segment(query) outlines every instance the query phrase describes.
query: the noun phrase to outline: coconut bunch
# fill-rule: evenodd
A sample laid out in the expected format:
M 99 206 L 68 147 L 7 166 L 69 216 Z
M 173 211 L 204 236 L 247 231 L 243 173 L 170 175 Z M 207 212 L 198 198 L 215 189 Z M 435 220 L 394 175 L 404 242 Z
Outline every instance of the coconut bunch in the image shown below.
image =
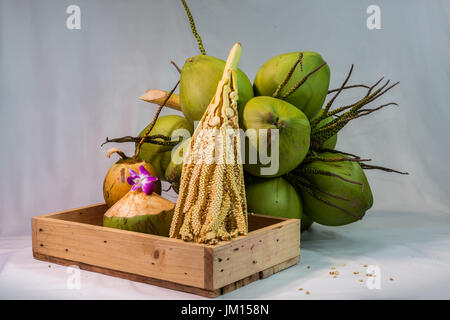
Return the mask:
M 247 232 L 247 212 L 302 219 L 302 230 L 307 229 L 313 222 L 333 226 L 345 225 L 362 219 L 373 204 L 373 195 L 364 171 L 376 169 L 388 172 L 406 174 L 399 171 L 371 164 L 371 159 L 365 159 L 352 152 L 336 149 L 339 132 L 350 122 L 397 104 L 393 102 L 377 103 L 398 84 L 381 79 L 372 84 L 349 84 L 354 69 L 353 65 L 339 88 L 329 90 L 331 68 L 319 53 L 311 51 L 301 51 L 280 54 L 266 61 L 259 69 L 252 83 L 243 70 L 237 68 L 238 58 L 232 63 L 207 54 L 196 28 L 194 20 L 185 1 L 181 0 L 185 9 L 191 29 L 201 53 L 187 59 L 181 69 L 171 60 L 181 77 L 171 91 L 150 89 L 139 99 L 159 106 L 153 120 L 137 135 L 111 139 L 107 138 L 105 143 L 134 143 L 136 147 L 132 160 L 121 159 L 116 165 L 115 173 L 105 186 L 116 186 L 113 181 L 127 181 L 119 165 L 131 166 L 140 161 L 150 166 L 158 180 L 168 182 L 178 196 L 169 234 L 175 238 L 213 244 Z M 337 98 L 348 90 L 362 90 L 361 97 L 352 103 L 337 105 Z M 180 111 L 178 115 L 158 116 L 164 106 Z M 226 134 L 227 130 L 243 129 L 245 136 Z M 131 187 L 127 185 L 114 200 L 120 199 Z M 105 192 L 105 200 L 110 197 L 111 192 Z M 179 93 L 174 93 L 179 85 Z

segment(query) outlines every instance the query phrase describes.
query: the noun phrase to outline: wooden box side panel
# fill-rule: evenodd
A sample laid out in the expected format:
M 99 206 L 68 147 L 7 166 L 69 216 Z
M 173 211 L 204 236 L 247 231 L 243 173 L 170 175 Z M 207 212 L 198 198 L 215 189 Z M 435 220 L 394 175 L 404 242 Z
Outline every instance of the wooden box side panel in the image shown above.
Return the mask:
M 90 225 L 50 218 L 37 217 L 32 219 L 33 245 L 33 251 L 37 254 L 49 256 L 68 260 L 147 277 L 169 281 L 200 288 L 204 288 L 205 280 L 205 266 L 204 247 L 174 239 Z
M 69 221 L 88 224 L 100 226 L 104 225 L 103 224 L 103 215 L 108 210 L 107 206 L 103 203 L 97 204 L 63 211 L 57 212 L 52 213 L 40 216 L 41 217 L 56 219 L 60 220 Z
M 249 232 L 256 231 L 263 228 L 288 220 L 287 218 L 277 217 L 268 216 L 257 214 L 249 214 L 248 217 L 248 228 Z
M 214 290 L 225 286 L 229 284 L 289 260 L 300 256 L 300 220 L 294 219 L 290 219 L 271 226 L 251 232 L 246 236 L 221 246 L 208 248 L 210 257 L 209 261 L 212 261 L 212 274 L 207 278 L 211 281 L 205 281 L 207 288 Z

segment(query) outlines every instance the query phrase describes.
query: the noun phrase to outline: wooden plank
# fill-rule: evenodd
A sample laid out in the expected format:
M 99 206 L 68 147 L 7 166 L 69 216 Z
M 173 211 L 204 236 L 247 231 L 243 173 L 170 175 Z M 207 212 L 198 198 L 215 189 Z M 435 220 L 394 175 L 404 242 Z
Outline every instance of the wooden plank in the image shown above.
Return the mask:
M 270 226 L 251 232 L 246 236 L 217 247 L 214 249 L 213 264 L 213 280 L 212 289 L 217 289 L 264 270 L 296 257 L 300 256 L 300 220 L 294 219 L 289 219 L 275 225 Z
M 205 265 L 204 260 L 204 246 L 169 238 L 79 223 L 49 218 L 33 218 L 33 233 L 37 236 L 33 250 L 40 254 L 101 267 L 113 270 L 131 273 L 138 275 L 170 281 L 194 287 L 203 288 L 204 284 Z
M 300 260 L 300 255 L 296 257 L 292 258 L 279 264 L 259 272 L 259 278 L 262 279 L 268 278 L 270 276 L 281 271 L 290 267 L 297 264 Z
M 103 226 L 103 215 L 108 210 L 107 206 L 103 203 L 88 206 L 62 211 L 46 214 L 39 217 L 51 218 L 56 219 L 75 222 L 90 224 L 99 226 Z
M 287 220 L 289 220 L 285 218 L 279 217 L 266 216 L 257 214 L 249 214 L 248 217 L 248 228 L 249 232 L 264 228 L 271 225 Z
M 209 298 L 214 298 L 220 295 L 225 294 L 256 281 L 268 277 L 263 275 L 269 274 L 264 270 L 242 279 L 216 290 L 209 290 L 183 285 L 176 283 L 128 273 L 109 269 L 70 260 L 43 255 L 33 251 L 34 258 L 39 260 L 66 266 L 77 265 L 83 270 L 94 272 L 106 275 L 144 283 L 170 289 L 198 295 Z M 270 275 L 273 274 L 274 269 L 281 271 L 298 263 L 300 257 L 295 257 L 276 266 L 269 268 L 271 271 Z
M 43 255 L 33 251 L 34 258 L 39 260 L 66 266 L 76 265 L 80 267 L 80 269 L 98 273 L 106 275 L 125 279 L 154 285 L 165 288 L 194 294 L 209 298 L 213 298 L 220 295 L 220 290 L 212 291 L 176 283 L 148 277 L 142 276 L 135 274 L 104 268 L 75 261 Z

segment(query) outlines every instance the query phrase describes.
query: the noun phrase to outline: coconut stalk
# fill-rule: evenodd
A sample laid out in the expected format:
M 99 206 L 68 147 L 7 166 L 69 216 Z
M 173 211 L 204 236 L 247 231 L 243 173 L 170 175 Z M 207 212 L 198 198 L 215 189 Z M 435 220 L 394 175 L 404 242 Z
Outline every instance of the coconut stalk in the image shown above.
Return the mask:
M 247 221 L 247 210 L 243 172 L 241 161 L 237 103 L 238 97 L 236 78 L 237 67 L 241 53 L 241 46 L 238 42 L 233 47 L 226 62 L 222 78 L 218 84 L 216 93 L 202 117 L 190 141 L 188 152 L 184 159 L 178 198 L 170 231 L 170 237 L 201 243 L 215 244 L 222 240 L 228 240 L 239 235 L 246 235 L 248 230 Z
M 370 86 L 362 84 L 348 85 L 347 84 L 352 74 L 354 66 L 352 65 L 347 76 L 339 88 L 328 91 L 328 94 L 335 93 L 315 120 L 311 122 L 311 149 L 315 151 L 320 151 L 325 141 L 335 135 L 347 125 L 351 121 L 368 115 L 372 113 L 393 105 L 398 106 L 396 102 L 391 102 L 372 108 L 363 108 L 385 94 L 400 83 L 397 82 L 389 86 L 390 80 L 388 80 L 381 85 L 384 77 L 380 79 L 374 84 Z M 357 101 L 351 104 L 331 109 L 336 99 L 344 90 L 354 88 L 364 88 L 368 90 L 365 95 Z M 319 123 L 329 117 L 334 117 L 331 122 L 324 124 Z

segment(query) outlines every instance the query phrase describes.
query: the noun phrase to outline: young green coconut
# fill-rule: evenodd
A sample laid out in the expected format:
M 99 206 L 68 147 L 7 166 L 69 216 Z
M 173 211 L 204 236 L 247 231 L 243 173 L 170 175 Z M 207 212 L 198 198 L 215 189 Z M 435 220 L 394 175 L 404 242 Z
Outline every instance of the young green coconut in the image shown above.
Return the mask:
M 174 191 L 178 193 L 180 185 L 181 178 L 182 172 L 183 162 L 186 155 L 189 150 L 190 142 L 191 138 L 184 141 L 177 146 L 172 150 L 171 156 L 171 160 L 165 172 L 165 180 L 169 182 L 174 190 Z
M 302 195 L 305 213 L 314 221 L 321 224 L 331 226 L 336 226 L 348 224 L 356 221 L 362 219 L 366 211 L 371 208 L 373 202 L 373 198 L 369 184 L 363 170 L 358 162 L 354 158 L 338 153 L 324 152 L 317 156 L 317 160 L 307 161 L 298 168 L 294 172 L 287 175 L 285 178 L 298 188 Z
M 180 100 L 182 112 L 189 121 L 200 121 L 216 92 L 217 87 L 221 79 L 226 65 L 225 61 L 212 56 L 207 55 L 203 45 L 202 40 L 196 29 L 194 20 L 188 6 L 184 0 L 181 0 L 191 27 L 192 33 L 197 41 L 198 47 L 201 54 L 187 59 L 181 71 L 180 88 Z M 253 91 L 252 83 L 242 70 L 237 67 L 236 74 L 236 81 L 239 94 L 237 105 L 240 126 L 242 127 L 242 115 L 245 104 L 254 96 Z
M 139 173 L 129 168 L 130 175 L 127 179 L 128 184 L 131 186 L 131 190 L 110 208 L 105 213 L 103 219 L 103 226 L 108 227 L 152 234 L 163 236 L 168 236 L 174 210 L 175 204 L 168 200 L 153 192 L 155 188 L 155 184 L 159 178 L 152 176 L 142 164 L 139 168 Z
M 122 158 L 112 165 L 105 176 L 103 184 L 103 194 L 105 202 L 108 207 L 112 206 L 131 190 L 131 186 L 127 181 L 130 176 L 129 169 L 137 171 L 141 165 L 152 175 L 156 175 L 156 172 L 150 163 L 144 161 L 136 158 L 128 158 L 119 148 L 113 148 L 107 151 L 107 159 L 113 154 L 116 153 Z M 155 181 L 154 186 L 154 192 L 161 195 L 161 181 Z
M 171 160 L 171 152 L 174 146 L 170 144 L 165 144 L 143 143 L 139 153 L 138 158 L 146 161 L 152 164 L 156 171 L 158 178 L 163 179 L 167 168 Z M 151 136 L 162 136 L 171 137 L 178 130 L 183 130 L 190 136 L 193 132 L 193 127 L 192 123 L 182 116 L 176 115 L 167 115 L 158 118 L 155 123 L 149 134 Z M 150 124 L 143 129 L 139 135 L 139 137 L 143 137 L 148 130 L 151 124 Z
M 180 87 L 180 100 L 182 111 L 186 118 L 192 121 L 199 121 L 204 113 L 216 91 L 217 86 L 222 77 L 225 65 L 224 61 L 214 57 L 205 55 L 199 55 L 187 59 L 182 69 Z M 243 71 L 237 69 L 237 83 L 239 94 L 238 104 L 237 106 L 240 119 L 242 119 L 242 113 L 245 105 L 253 96 L 253 89 L 250 81 Z
M 308 119 L 304 113 L 288 102 L 276 98 L 265 96 L 259 96 L 251 99 L 246 105 L 244 111 L 244 127 L 247 131 L 248 141 L 246 144 L 246 158 L 244 169 L 252 175 L 264 177 L 275 177 L 280 176 L 289 172 L 298 166 L 306 156 L 310 145 L 310 125 Z M 271 158 L 268 164 L 266 159 L 261 159 L 262 155 L 266 155 Z M 278 137 L 273 135 L 272 129 L 277 129 Z M 254 135 L 250 129 L 254 129 Z M 266 139 L 262 134 L 266 134 Z M 278 155 L 274 153 L 278 151 Z
M 282 177 L 272 178 L 261 178 L 245 174 L 245 185 L 248 211 L 253 213 L 286 218 L 301 219 L 301 230 L 303 231 L 309 228 L 313 222 L 310 218 L 303 213 L 303 203 L 301 195 L 293 186 Z
M 267 61 L 258 71 L 254 81 L 254 91 L 256 96 L 270 96 L 284 100 L 292 104 L 304 112 L 308 119 L 312 118 L 318 113 L 326 98 L 329 86 L 330 78 L 330 70 L 327 64 L 317 52 L 295 52 L 283 54 L 274 57 Z

